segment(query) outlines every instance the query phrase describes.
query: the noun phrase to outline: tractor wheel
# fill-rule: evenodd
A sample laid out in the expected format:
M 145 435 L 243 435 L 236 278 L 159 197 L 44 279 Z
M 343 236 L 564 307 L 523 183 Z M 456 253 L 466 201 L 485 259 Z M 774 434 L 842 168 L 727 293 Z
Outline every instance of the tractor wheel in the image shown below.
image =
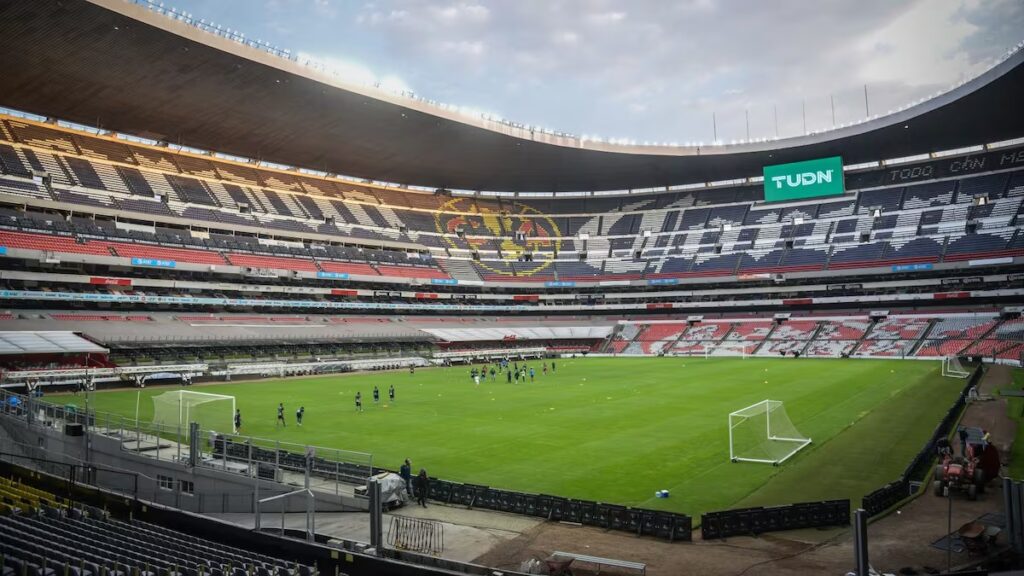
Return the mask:
M 973 501 L 977 500 L 978 494 L 978 487 L 974 484 L 969 484 L 967 490 L 968 498 Z
M 940 464 L 934 467 L 933 479 L 941 481 L 944 477 L 944 467 Z
M 977 467 L 974 472 L 973 480 L 974 484 L 977 488 L 979 494 L 985 492 L 985 475 L 983 470 Z
M 932 484 L 934 495 L 938 497 L 943 497 L 943 486 L 941 480 L 934 480 Z

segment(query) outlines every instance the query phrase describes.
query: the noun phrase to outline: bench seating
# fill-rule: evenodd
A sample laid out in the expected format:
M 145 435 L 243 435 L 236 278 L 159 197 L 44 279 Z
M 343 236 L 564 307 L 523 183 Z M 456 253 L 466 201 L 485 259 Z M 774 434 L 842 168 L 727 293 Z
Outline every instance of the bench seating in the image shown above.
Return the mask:
M 552 553 L 552 557 L 570 558 L 574 561 L 585 562 L 598 565 L 598 574 L 600 571 L 600 567 L 605 566 L 634 570 L 638 571 L 642 574 L 646 574 L 646 563 L 614 559 L 600 557 L 559 551 Z

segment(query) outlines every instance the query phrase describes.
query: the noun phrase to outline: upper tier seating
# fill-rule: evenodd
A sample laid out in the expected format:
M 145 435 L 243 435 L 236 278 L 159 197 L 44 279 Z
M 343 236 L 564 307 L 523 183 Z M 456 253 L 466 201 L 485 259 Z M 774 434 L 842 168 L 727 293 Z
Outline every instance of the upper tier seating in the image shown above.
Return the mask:
M 554 280 L 576 282 L 834 270 L 915 263 L 952 262 L 993 257 L 1024 256 L 1024 220 L 1017 222 L 1024 190 L 1024 171 L 983 174 L 960 179 L 863 190 L 838 200 L 779 206 L 762 206 L 758 186 L 721 187 L 695 191 L 673 191 L 655 195 L 534 200 L 458 197 L 399 191 L 234 163 L 212 156 L 198 156 L 61 130 L 18 119 L 1 119 L 0 172 L 24 178 L 34 171 L 51 177 L 52 197 L 66 203 L 193 220 L 215 229 L 271 230 L 280 235 L 317 233 L 372 241 L 395 240 L 429 246 L 436 258 L 470 258 L 470 248 L 480 250 L 480 261 L 456 269 L 454 277 L 469 280 L 549 282 Z M 0 177 L 0 193 L 50 200 L 51 189 L 28 180 Z M 847 173 L 847 187 L 853 190 L 879 186 L 879 171 L 866 170 Z M 447 278 L 432 265 L 423 270 L 386 269 L 384 276 Z M 511 237 L 516 230 L 530 233 L 534 262 L 516 261 L 524 242 Z M 538 232 L 563 237 L 554 265 L 554 242 L 536 240 Z M 457 220 L 471 235 L 459 238 L 448 224 Z M 290 269 L 310 270 L 310 265 L 278 262 Z M 987 196 L 988 204 L 973 206 L 973 198 Z M 586 242 L 575 237 L 583 231 L 591 235 Z M 588 256 L 581 262 L 576 252 L 586 250 Z M 974 230 L 966 228 L 969 219 L 979 224 Z M 161 196 L 164 202 L 142 200 Z

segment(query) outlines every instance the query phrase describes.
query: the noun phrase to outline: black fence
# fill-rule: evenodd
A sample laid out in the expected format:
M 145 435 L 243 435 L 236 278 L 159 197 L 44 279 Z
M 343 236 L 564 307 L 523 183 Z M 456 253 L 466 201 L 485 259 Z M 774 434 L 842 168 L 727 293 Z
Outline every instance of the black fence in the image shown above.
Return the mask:
M 691 541 L 692 519 L 686 515 L 588 501 L 494 489 L 486 486 L 456 483 L 438 479 L 431 479 L 428 497 L 432 500 L 474 508 L 513 513 L 559 521 L 571 522 L 674 540 Z M 304 470 L 306 461 L 304 455 L 264 448 L 234 441 L 219 435 L 214 441 L 214 454 L 220 456 L 227 452 L 228 457 L 238 460 L 250 460 L 260 463 L 260 477 L 273 477 L 273 468 L 266 465 L 277 462 L 281 467 L 296 470 Z M 354 484 L 363 484 L 367 476 L 386 470 L 380 468 L 349 464 L 344 464 L 313 458 L 310 473 L 316 476 Z
M 837 526 L 848 526 L 850 522 L 850 500 L 845 499 L 818 502 L 800 503 L 765 508 L 761 507 L 705 513 L 701 518 L 701 537 L 706 540 L 742 535 L 756 535 L 768 532 L 810 528 Z
M 435 501 L 497 511 L 519 514 L 551 520 L 568 522 L 643 535 L 649 535 L 671 540 L 691 541 L 692 537 L 692 518 L 686 515 L 554 496 L 522 493 L 469 484 L 462 484 L 431 478 L 428 497 Z
M 273 480 L 276 468 L 299 472 L 305 471 L 306 465 L 306 456 L 298 453 L 261 447 L 247 442 L 238 442 L 220 434 L 213 440 L 213 455 L 222 458 L 226 452 L 228 459 L 240 462 L 250 460 L 258 465 L 258 475 L 264 479 Z M 360 464 L 339 462 L 319 457 L 312 457 L 310 463 L 312 475 L 354 485 L 364 485 L 367 477 L 385 470 Z
M 966 404 L 967 394 L 971 387 L 977 385 L 983 373 L 982 369 L 979 365 L 972 373 L 956 401 L 946 414 L 924 446 L 915 456 L 898 479 L 864 496 L 862 500 L 862 507 L 870 517 L 882 513 L 914 493 L 915 485 L 926 478 L 936 457 L 936 444 L 940 438 L 949 437 Z

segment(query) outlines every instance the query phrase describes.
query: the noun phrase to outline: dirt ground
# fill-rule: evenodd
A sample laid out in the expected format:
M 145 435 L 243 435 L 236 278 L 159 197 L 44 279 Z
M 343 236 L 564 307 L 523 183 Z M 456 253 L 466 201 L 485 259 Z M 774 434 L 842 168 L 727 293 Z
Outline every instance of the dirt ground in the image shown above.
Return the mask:
M 536 526 L 517 537 L 496 546 L 476 559 L 474 563 L 509 570 L 517 570 L 522 561 L 531 558 L 543 559 L 555 551 L 564 551 L 647 563 L 647 574 L 654 576 L 677 576 L 691 574 L 790 576 L 813 574 L 843 575 L 854 568 L 853 538 L 851 529 L 805 530 L 777 533 L 753 537 L 739 537 L 703 542 L 695 531 L 693 543 L 671 543 L 648 537 L 637 537 L 598 528 L 548 522 Z M 869 524 L 869 556 L 875 569 L 897 573 L 904 567 L 946 569 L 948 563 L 954 567 L 966 565 L 972 560 L 964 553 L 947 553 L 931 547 L 932 543 L 958 527 L 987 513 L 1002 511 L 1001 483 L 994 479 L 980 499 L 974 503 L 958 493 L 951 499 L 934 497 L 928 489 L 894 513 Z M 961 424 L 982 427 L 991 432 L 993 442 L 1006 455 L 1015 434 L 1016 423 L 1006 418 L 1006 401 L 996 395 L 994 400 L 972 403 L 966 410 Z M 991 366 L 980 385 L 980 394 L 989 395 L 1012 378 L 1012 369 L 1001 366 Z M 575 576 L 597 573 L 580 566 L 572 568 Z M 616 573 L 614 569 L 604 568 L 601 573 Z

